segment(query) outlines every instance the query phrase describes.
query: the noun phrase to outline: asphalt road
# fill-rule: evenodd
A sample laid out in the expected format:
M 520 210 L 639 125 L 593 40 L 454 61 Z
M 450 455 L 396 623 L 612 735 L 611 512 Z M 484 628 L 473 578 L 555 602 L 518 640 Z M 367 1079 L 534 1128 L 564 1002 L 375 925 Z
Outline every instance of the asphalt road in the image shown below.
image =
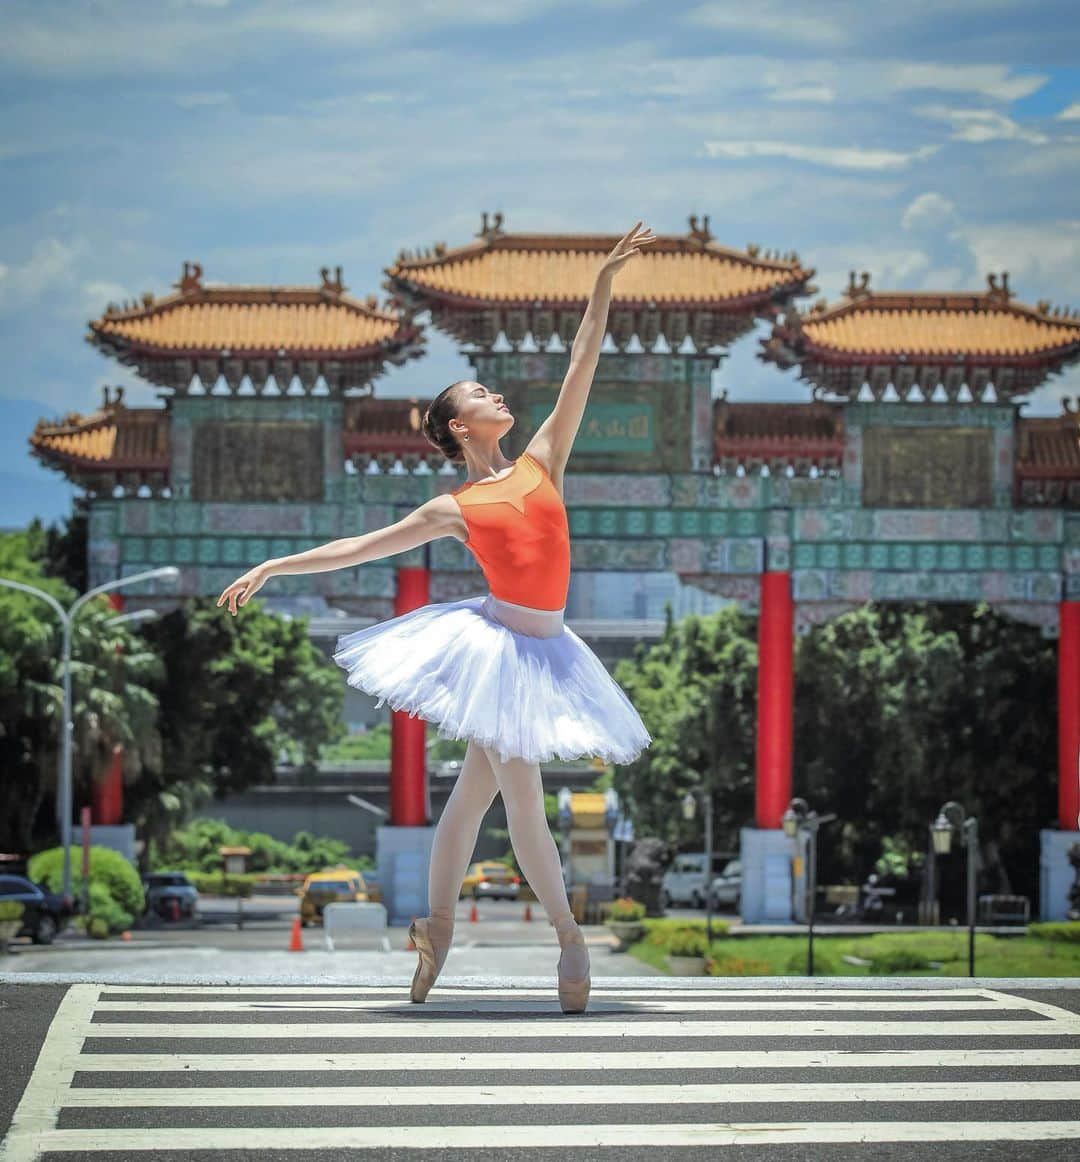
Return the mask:
M 445 1159 L 662 1160 L 730 1156 L 749 1162 L 847 1162 L 1073 1159 L 1080 1147 L 1080 981 L 1047 988 L 979 981 L 633 978 L 596 979 L 586 1014 L 562 1015 L 549 976 L 514 982 L 444 977 L 421 1007 L 408 1002 L 408 972 L 392 983 L 357 983 L 350 986 L 156 983 L 0 984 L 0 1043 L 5 1047 L 0 1107 L 5 1162 L 38 1158 L 267 1159 L 413 1158 L 416 1148 Z

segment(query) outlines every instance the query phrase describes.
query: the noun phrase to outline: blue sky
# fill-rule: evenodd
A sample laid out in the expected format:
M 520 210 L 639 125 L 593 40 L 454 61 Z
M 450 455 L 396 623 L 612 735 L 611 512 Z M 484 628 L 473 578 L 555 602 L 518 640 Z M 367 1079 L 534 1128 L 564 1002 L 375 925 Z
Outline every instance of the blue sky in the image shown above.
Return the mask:
M 70 508 L 70 486 L 27 454 L 27 438 L 37 418 L 96 408 L 103 384 L 125 384 L 130 405 L 156 404 L 156 391 L 83 341 L 87 323 L 112 300 L 169 292 L 186 259 L 202 263 L 206 282 L 316 284 L 320 266 L 341 264 L 352 295 L 382 294 L 382 271 L 403 247 L 465 244 L 478 232 L 482 210 L 503 210 L 507 231 L 620 232 L 642 217 L 657 233 L 685 233 L 690 213 L 706 214 L 720 244 L 796 250 L 830 302 L 842 293 L 849 269 L 869 270 L 876 289 L 984 289 L 987 272 L 1006 269 L 1019 300 L 1080 306 L 1080 34 L 1073 4 L 951 0 L 689 3 L 624 0 L 413 0 L 402 6 L 346 0 L 81 0 L 6 0 L 0 54 L 0 329 L 7 370 L 0 387 L 0 527 L 58 518 Z M 735 347 L 715 379 L 736 400 L 806 400 L 805 384 L 754 358 L 765 324 Z M 429 330 L 427 356 L 378 380 L 379 394 L 429 396 L 470 371 L 453 342 Z M 1073 367 L 1031 396 L 1023 414 L 1057 414 L 1062 395 L 1080 394 L 1080 369 Z

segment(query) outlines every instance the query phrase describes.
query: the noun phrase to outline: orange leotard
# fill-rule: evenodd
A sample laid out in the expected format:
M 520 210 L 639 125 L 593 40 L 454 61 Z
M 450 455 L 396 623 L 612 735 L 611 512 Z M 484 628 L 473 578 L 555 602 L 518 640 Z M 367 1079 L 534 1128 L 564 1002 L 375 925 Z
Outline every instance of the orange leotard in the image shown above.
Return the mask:
M 537 609 L 558 610 L 565 608 L 570 576 L 570 540 L 566 506 L 546 470 L 528 452 L 523 452 L 506 475 L 496 480 L 466 483 L 451 492 L 459 504 L 469 535 L 465 545 L 478 562 L 494 598 Z

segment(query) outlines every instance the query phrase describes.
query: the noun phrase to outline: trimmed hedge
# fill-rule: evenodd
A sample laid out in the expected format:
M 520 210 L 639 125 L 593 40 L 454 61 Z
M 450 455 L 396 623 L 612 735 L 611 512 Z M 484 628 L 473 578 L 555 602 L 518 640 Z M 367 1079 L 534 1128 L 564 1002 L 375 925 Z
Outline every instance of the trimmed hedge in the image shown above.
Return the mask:
M 224 876 L 219 872 L 206 872 L 188 871 L 184 873 L 193 886 L 201 893 L 230 897 L 249 898 L 252 894 L 256 883 L 262 879 L 261 873 L 228 874 Z
M 1063 922 L 1037 922 L 1029 924 L 1028 931 L 1030 935 L 1043 939 L 1075 943 L 1080 941 L 1080 922 L 1074 921 L 1067 921 Z

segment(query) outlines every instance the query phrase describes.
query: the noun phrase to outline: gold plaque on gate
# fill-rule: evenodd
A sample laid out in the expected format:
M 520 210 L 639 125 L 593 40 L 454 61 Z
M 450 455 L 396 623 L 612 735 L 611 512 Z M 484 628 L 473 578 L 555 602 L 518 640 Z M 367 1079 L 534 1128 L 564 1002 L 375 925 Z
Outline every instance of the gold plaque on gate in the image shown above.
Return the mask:
M 953 508 L 990 507 L 993 501 L 993 432 L 987 428 L 941 427 L 918 426 L 905 427 L 878 426 L 864 429 L 862 449 L 862 500 L 865 507 Z
M 322 499 L 324 487 L 323 429 L 322 424 L 303 421 L 258 421 L 214 420 L 197 424 L 194 434 L 192 465 L 193 473 L 192 498 L 206 501 L 309 501 Z

